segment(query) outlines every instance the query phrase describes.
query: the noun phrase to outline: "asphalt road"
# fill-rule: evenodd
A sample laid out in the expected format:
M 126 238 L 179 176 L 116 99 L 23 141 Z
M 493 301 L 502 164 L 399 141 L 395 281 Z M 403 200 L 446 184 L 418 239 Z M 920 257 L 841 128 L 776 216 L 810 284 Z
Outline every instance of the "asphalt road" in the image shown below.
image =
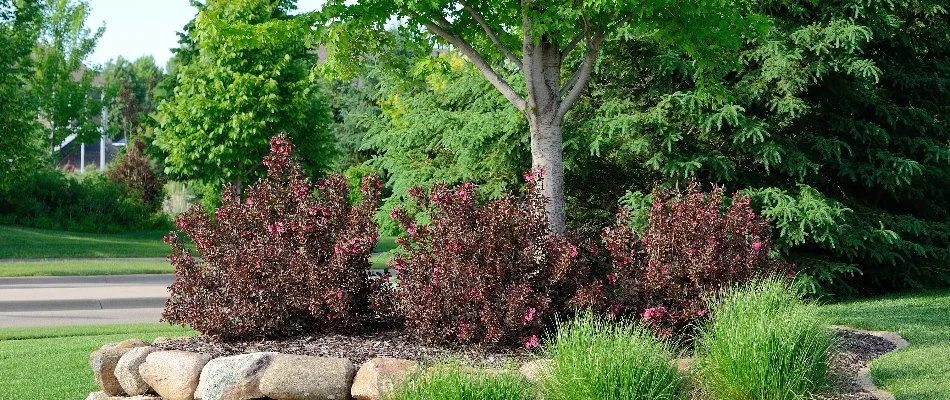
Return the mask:
M 0 278 L 0 327 L 13 327 L 103 324 L 145 322 L 157 322 L 167 296 L 167 286 L 173 282 L 175 275 L 114 275 L 110 276 Z

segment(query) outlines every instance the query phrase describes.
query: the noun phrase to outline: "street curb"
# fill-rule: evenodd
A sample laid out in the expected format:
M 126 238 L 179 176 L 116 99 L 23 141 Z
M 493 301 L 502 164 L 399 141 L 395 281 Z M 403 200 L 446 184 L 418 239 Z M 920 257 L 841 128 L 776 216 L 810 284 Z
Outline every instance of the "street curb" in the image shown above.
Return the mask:
M 4 301 L 0 302 L 0 312 L 21 312 L 44 311 L 70 311 L 93 310 L 122 309 L 149 308 L 160 308 L 164 307 L 167 298 L 163 297 L 139 297 L 137 298 L 82 299 L 38 300 L 24 300 Z
M 23 285 L 51 285 L 74 284 L 100 284 L 123 285 L 145 285 L 156 284 L 169 285 L 175 281 L 175 274 L 136 274 L 134 275 L 103 275 L 81 276 L 52 276 L 30 277 L 8 277 L 0 278 L 0 287 L 4 286 Z

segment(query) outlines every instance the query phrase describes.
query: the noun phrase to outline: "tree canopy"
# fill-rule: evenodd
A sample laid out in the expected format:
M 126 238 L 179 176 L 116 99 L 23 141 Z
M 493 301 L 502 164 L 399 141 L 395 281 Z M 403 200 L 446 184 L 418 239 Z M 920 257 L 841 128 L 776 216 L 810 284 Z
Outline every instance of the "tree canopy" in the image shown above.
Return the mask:
M 288 133 L 298 146 L 310 172 L 319 173 L 331 166 L 334 150 L 329 124 L 329 108 L 320 95 L 321 88 L 312 84 L 309 72 L 317 60 L 312 48 L 310 19 L 288 15 L 289 4 L 262 0 L 241 0 L 237 1 L 209 1 L 198 14 L 191 35 L 198 52 L 178 68 L 176 85 L 173 94 L 159 105 L 156 115 L 156 143 L 165 154 L 164 165 L 171 177 L 217 184 L 221 182 L 240 184 L 262 174 L 257 161 L 267 154 L 269 138 L 281 133 Z

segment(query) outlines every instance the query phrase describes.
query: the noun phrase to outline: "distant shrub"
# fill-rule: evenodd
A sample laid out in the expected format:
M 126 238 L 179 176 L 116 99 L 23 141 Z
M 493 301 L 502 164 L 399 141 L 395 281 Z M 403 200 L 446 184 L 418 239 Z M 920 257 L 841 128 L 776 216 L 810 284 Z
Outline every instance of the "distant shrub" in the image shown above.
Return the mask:
M 539 193 L 533 181 L 529 180 L 525 196 L 520 200 L 510 195 L 484 204 L 476 203 L 476 187 L 469 183 L 452 188 L 437 183 L 426 193 L 419 187 L 410 188 L 409 197 L 419 210 L 411 213 L 401 208 L 393 208 L 391 216 L 406 233 L 398 241 L 401 249 L 388 264 L 398 272 L 399 286 L 397 293 L 399 310 L 409 331 L 418 337 L 437 342 L 454 342 L 535 347 L 544 330 L 552 325 L 556 314 L 566 312 L 569 307 L 582 300 L 574 295 L 587 283 L 586 251 L 565 238 L 549 234 L 545 211 L 545 200 Z
M 111 181 L 125 185 L 137 193 L 142 202 L 148 206 L 153 211 L 160 210 L 164 196 L 164 186 L 168 179 L 156 172 L 145 154 L 146 143 L 140 140 L 135 140 L 127 146 L 125 153 L 111 165 L 106 174 Z
M 516 373 L 504 373 L 496 374 L 449 365 L 433 367 L 427 372 L 408 379 L 390 395 L 385 397 L 386 400 L 530 400 L 535 398 L 530 387 L 523 377 Z
M 66 174 L 53 168 L 44 168 L 34 172 L 23 180 L 17 187 L 0 192 L 0 223 L 48 229 L 85 232 L 108 233 L 162 229 L 167 229 L 172 225 L 164 215 L 156 213 L 140 200 L 136 193 L 127 187 L 110 181 L 103 175 L 92 171 L 81 175 Z
M 703 194 L 694 183 L 683 193 L 667 191 L 654 193 L 654 201 L 647 217 L 648 226 L 640 237 L 631 226 L 629 211 L 623 210 L 618 214 L 617 223 L 604 231 L 606 247 L 611 256 L 613 271 L 607 278 L 612 284 L 615 301 L 612 311 L 613 315 L 627 315 L 643 319 L 661 334 L 689 334 L 695 322 L 709 316 L 704 299 L 724 288 L 749 280 L 758 275 L 780 272 L 786 268 L 781 262 L 769 258 L 770 243 L 767 222 L 752 211 L 747 197 L 735 195 L 726 207 L 722 187 Z
M 163 320 L 178 324 L 185 324 L 203 333 L 223 340 L 279 336 L 314 330 L 340 330 L 357 328 L 370 317 L 369 306 L 373 290 L 387 288 L 388 280 L 371 278 L 369 256 L 377 240 L 376 227 L 372 219 L 379 204 L 380 182 L 373 177 L 364 178 L 361 187 L 361 200 L 353 206 L 349 199 L 349 187 L 342 175 L 333 175 L 321 181 L 316 192 L 293 154 L 293 148 L 284 135 L 271 139 L 271 153 L 262 161 L 267 167 L 267 176 L 244 191 L 243 199 L 226 189 L 222 197 L 223 205 L 216 209 L 213 216 L 197 205 L 177 218 L 178 228 L 191 239 L 202 259 L 195 259 L 179 238 L 178 232 L 172 232 L 165 238 L 173 250 L 170 259 L 176 269 L 177 281 L 169 288 L 171 296 L 163 312 Z
M 674 363 L 671 345 L 654 337 L 650 331 L 638 324 L 630 324 L 601 320 L 588 313 L 561 327 L 551 344 L 545 350 L 546 356 L 552 360 L 551 368 L 541 375 L 541 391 L 545 400 L 576 400 L 597 399 L 612 400 L 641 399 L 646 400 L 677 399 L 681 392 L 681 381 Z
M 712 304 L 713 320 L 701 332 L 699 345 L 696 351 L 702 387 L 713 399 L 722 400 L 758 399 L 797 400 L 810 398 L 825 386 L 828 370 L 827 359 L 832 343 L 832 335 L 819 318 L 815 307 L 802 302 L 800 295 L 784 281 L 776 279 L 764 279 L 729 291 Z

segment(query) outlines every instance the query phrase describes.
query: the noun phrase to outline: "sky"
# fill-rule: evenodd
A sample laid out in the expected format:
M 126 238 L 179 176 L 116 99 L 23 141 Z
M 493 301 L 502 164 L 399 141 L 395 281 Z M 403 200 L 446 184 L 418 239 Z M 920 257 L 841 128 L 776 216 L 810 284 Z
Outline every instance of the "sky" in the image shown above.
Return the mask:
M 87 0 L 91 7 L 91 13 L 86 25 L 91 29 L 95 29 L 104 24 L 106 29 L 93 54 L 86 60 L 87 64 L 96 64 L 101 65 L 119 56 L 132 60 L 144 55 L 151 55 L 155 58 L 157 66 L 164 67 L 172 54 L 170 49 L 177 46 L 178 37 L 176 33 L 195 16 L 196 11 L 187 0 Z M 317 10 L 322 0 L 298 0 L 298 12 Z

